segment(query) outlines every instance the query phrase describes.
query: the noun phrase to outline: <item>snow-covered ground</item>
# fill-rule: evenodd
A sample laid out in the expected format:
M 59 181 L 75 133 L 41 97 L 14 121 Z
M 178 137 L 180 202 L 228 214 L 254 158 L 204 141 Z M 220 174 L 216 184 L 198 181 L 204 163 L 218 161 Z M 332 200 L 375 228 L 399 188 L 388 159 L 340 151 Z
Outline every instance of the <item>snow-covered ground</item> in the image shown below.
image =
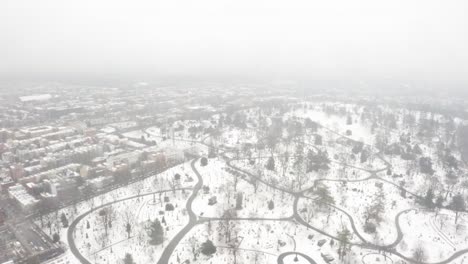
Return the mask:
M 384 107 L 367 109 L 363 106 L 328 101 L 320 104 L 316 103 L 299 104 L 289 109 L 262 109 L 258 107 L 236 111 L 230 116 L 221 113 L 205 121 L 180 120 L 163 129 L 155 126 L 122 134 L 133 141 L 150 143 L 162 148 L 184 149 L 197 146 L 204 157 L 209 155 L 206 166 L 197 158 L 193 169 L 188 162 L 160 174 L 59 211 L 46 217 L 44 226 L 37 220 L 47 234 L 59 233 L 63 243 L 67 243 L 67 228 L 61 228 L 60 217 L 64 212 L 70 223 L 80 215 L 86 214 L 77 225 L 73 238 L 79 251 L 93 263 L 120 263 L 126 253 L 132 253 L 136 263 L 155 263 L 166 250 L 165 246 L 186 226 L 190 227 L 170 254 L 169 263 L 255 263 L 277 263 L 281 253 L 302 252 L 319 264 L 325 264 L 327 259 L 334 259 L 329 263 L 374 264 L 406 263 L 408 259 L 417 259 L 431 263 L 445 261 L 455 254 L 463 255 L 450 261 L 459 264 L 467 262 L 467 257 L 458 252 L 468 248 L 468 214 L 460 213 L 455 225 L 455 211 L 448 209 L 454 196 L 458 194 L 466 200 L 466 186 L 462 184 L 467 171 L 461 161 L 458 168 L 449 168 L 438 135 L 425 135 L 418 123 L 428 119 L 445 121 L 441 115 Z M 148 245 L 147 225 L 155 219 L 163 221 L 165 241 L 161 246 Z M 428 209 L 424 199 L 428 190 L 433 191 L 432 203 L 441 198 L 444 209 Z M 391 144 L 403 152 L 420 148 L 420 152 L 410 160 L 389 151 Z M 203 242 L 213 241 L 217 253 L 208 256 L 199 252 Z M 424 157 L 431 158 L 433 173 L 422 172 L 420 159 Z M 309 263 L 304 257 L 285 254 L 284 263 Z M 103 209 L 113 216 L 112 227 L 103 225 Z M 204 184 L 195 192 L 198 171 Z M 316 128 L 305 126 L 308 119 L 319 124 Z M 132 231 L 127 233 L 126 222 L 132 222 Z M 453 150 L 454 159 L 460 160 L 460 153 Z M 173 211 L 166 210 L 167 203 L 175 206 Z M 325 203 L 320 203 L 321 195 L 328 196 Z M 456 181 L 447 176 L 451 169 Z M 107 203 L 113 203 L 103 208 L 92 209 Z M 414 125 L 408 120 L 409 116 L 415 117 Z M 172 190 L 181 187 L 191 189 L 182 191 Z M 342 239 L 348 232 L 349 237 L 347 242 Z M 166 190 L 162 195 L 151 193 Z M 344 247 L 346 254 L 339 256 Z M 176 173 L 182 177 L 175 181 Z

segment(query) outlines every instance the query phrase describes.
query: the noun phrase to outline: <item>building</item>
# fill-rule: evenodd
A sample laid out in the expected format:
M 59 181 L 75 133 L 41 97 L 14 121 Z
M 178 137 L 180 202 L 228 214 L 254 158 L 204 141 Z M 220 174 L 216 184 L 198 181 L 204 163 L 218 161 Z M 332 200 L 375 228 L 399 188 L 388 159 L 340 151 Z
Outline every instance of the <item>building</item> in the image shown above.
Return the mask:
M 130 167 L 136 167 L 136 166 L 140 161 L 143 152 L 139 150 L 135 151 L 133 151 L 115 155 L 113 156 L 108 157 L 106 161 L 106 165 L 109 167 L 112 167 L 118 164 L 123 163 L 127 164 Z
M 30 102 L 45 101 L 49 100 L 53 97 L 52 96 L 51 94 L 37 94 L 35 95 L 20 96 L 19 99 L 19 100 L 24 103 Z
M 15 185 L 15 183 L 11 176 L 9 171 L 7 169 L 4 169 L 0 170 L 0 192 L 6 192 L 8 189 L 10 187 L 14 185 Z
M 1 156 L 1 159 L 5 162 L 9 163 L 13 163 L 15 161 L 15 157 L 14 153 L 13 153 L 9 151 L 5 152 L 3 152 Z
M 113 166 L 110 170 L 116 181 L 120 182 L 124 182 L 128 181 L 131 177 L 130 170 L 128 165 L 124 163 L 120 163 L 122 164 L 117 164 Z
M 114 180 L 114 177 L 110 176 L 103 176 L 99 177 L 89 180 L 88 183 L 93 189 L 98 190 L 113 184 Z
M 38 137 L 58 130 L 56 128 L 49 126 L 36 126 L 38 127 L 34 127 L 24 128 L 20 130 L 20 131 L 28 137 Z
M 53 169 L 38 173 L 25 177 L 21 178 L 20 182 L 24 183 L 29 182 L 38 182 L 45 179 L 50 179 L 59 178 L 57 179 L 69 178 L 77 176 L 79 176 L 78 172 L 81 165 L 73 163 L 64 166 Z
M 22 210 L 30 212 L 34 210 L 36 205 L 40 202 L 38 200 L 28 193 L 26 189 L 23 185 L 18 184 L 8 188 L 8 194 L 11 199 L 13 199 Z
M 163 152 L 166 160 L 167 165 L 169 166 L 183 162 L 185 159 L 184 151 L 181 150 L 176 148 L 166 148 L 161 152 Z
M 13 179 L 13 180 L 17 181 L 22 178 L 23 178 L 24 174 L 24 170 L 23 165 L 19 164 L 15 164 L 15 165 L 10 166 L 10 174 Z
M 10 138 L 12 138 L 14 134 L 10 131 L 3 128 L 1 129 L 0 130 L 0 142 L 5 142 Z

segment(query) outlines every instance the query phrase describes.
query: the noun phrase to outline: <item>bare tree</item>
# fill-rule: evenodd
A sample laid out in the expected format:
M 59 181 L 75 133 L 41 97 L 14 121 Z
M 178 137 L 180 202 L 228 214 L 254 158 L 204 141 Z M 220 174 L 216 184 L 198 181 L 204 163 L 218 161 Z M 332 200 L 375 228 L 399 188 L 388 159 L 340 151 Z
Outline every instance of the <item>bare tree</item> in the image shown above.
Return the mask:
M 340 260 L 343 260 L 344 257 L 350 249 L 349 245 L 350 243 L 351 236 L 351 232 L 344 226 L 342 226 L 342 230 L 338 233 L 339 245 L 338 253 L 339 253 Z
M 132 227 L 134 223 L 135 219 L 134 214 L 133 207 L 128 206 L 123 210 L 122 217 L 124 221 L 125 227 L 127 234 L 127 238 L 130 238 L 131 234 Z
M 188 240 L 188 242 L 191 248 L 193 256 L 193 261 L 195 262 L 197 261 L 197 257 L 199 253 L 198 252 L 199 245 L 198 240 L 195 236 L 191 236 Z
M 284 177 L 288 169 L 289 159 L 289 154 L 287 150 L 286 152 L 284 152 L 282 157 L 279 158 L 280 163 L 282 168 L 282 176 Z
M 419 262 L 423 262 L 427 259 L 427 255 L 426 251 L 423 247 L 422 245 L 417 245 L 413 252 L 413 257 L 414 261 Z
M 458 194 L 454 196 L 450 204 L 450 207 L 454 210 L 456 215 L 455 220 L 455 224 L 457 223 L 459 212 L 465 210 L 466 206 L 463 196 L 460 194 Z

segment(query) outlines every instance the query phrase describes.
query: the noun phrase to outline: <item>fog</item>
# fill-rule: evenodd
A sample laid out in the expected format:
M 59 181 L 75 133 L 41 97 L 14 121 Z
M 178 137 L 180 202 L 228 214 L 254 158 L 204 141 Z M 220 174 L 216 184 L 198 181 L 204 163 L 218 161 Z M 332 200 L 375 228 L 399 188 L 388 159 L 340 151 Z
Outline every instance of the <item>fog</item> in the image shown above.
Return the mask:
M 361 263 L 468 264 L 468 0 L 0 0 L 0 263 L 163 264 Z
M 247 75 L 295 76 L 343 80 L 369 80 L 392 79 L 465 84 L 468 79 L 468 33 L 467 2 L 462 0 L 411 0 L 376 1 L 372 0 L 355 1 L 341 0 L 324 1 L 248 0 L 203 0 L 197 1 L 175 0 L 138 1 L 122 0 L 83 0 L 79 1 L 59 0 L 28 1 L 24 0 L 8 0 L 0 2 L 0 72 L 3 76 L 36 74 L 57 75 L 98 74 L 199 75 L 207 76 L 220 74 Z

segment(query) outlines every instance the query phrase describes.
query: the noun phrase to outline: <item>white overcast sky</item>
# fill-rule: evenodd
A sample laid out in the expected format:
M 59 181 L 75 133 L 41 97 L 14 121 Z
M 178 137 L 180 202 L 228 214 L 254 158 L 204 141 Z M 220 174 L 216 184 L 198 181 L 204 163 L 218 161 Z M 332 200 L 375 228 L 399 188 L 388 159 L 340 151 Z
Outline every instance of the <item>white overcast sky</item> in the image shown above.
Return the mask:
M 121 72 L 178 73 L 249 73 L 298 74 L 335 77 L 354 76 L 378 78 L 403 76 L 408 77 L 468 80 L 468 1 L 463 0 L 294 0 L 67 0 L 0 0 L 0 74 L 28 72 Z

